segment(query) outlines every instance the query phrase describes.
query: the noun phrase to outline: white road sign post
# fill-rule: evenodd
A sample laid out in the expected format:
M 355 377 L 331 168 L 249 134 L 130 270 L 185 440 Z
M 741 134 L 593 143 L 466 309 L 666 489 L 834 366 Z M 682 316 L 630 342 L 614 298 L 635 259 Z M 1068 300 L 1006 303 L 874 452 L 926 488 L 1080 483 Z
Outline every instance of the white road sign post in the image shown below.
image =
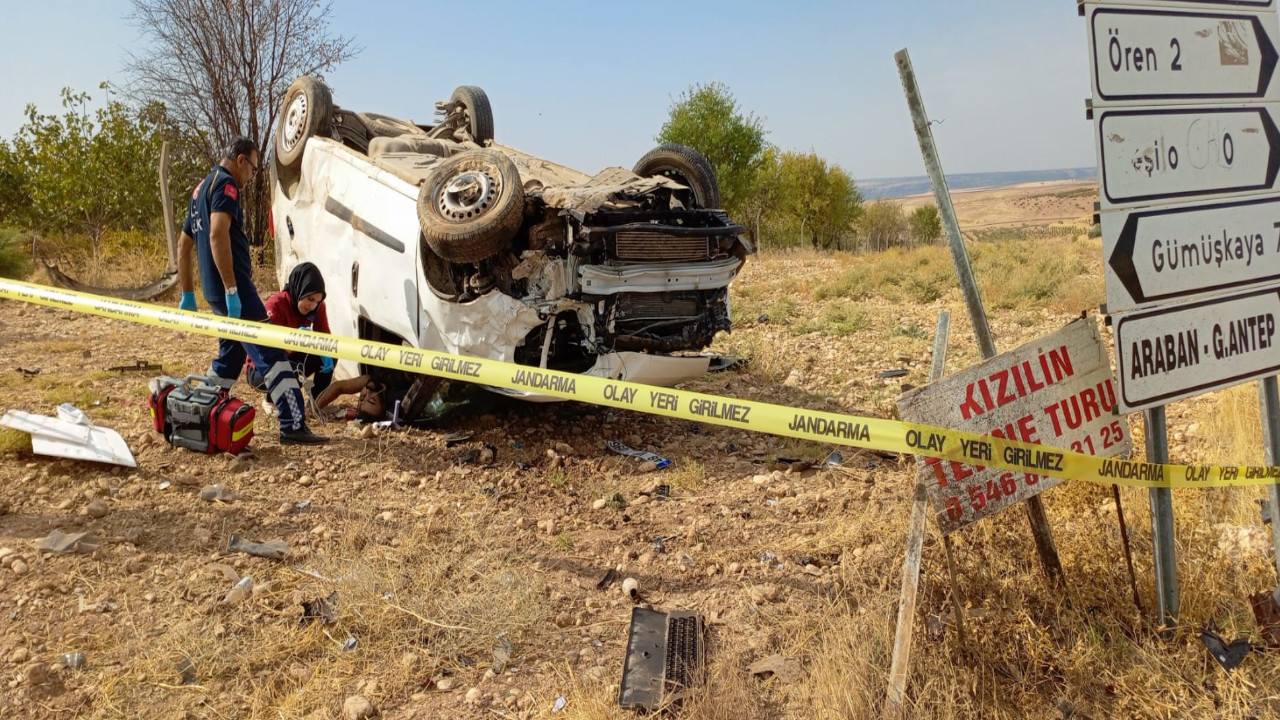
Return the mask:
M 1125 412 L 1141 410 L 1280 372 L 1280 349 L 1276 343 L 1277 320 L 1280 316 L 1280 287 L 1247 293 L 1217 297 L 1197 302 L 1115 314 L 1113 318 L 1120 385 L 1120 409 Z
M 1082 7 L 1089 6 L 1131 6 L 1169 8 L 1231 10 L 1249 9 L 1254 10 L 1276 10 L 1277 0 L 1078 0 L 1078 4 Z
M 1088 31 L 1106 271 L 1107 309 L 1114 320 L 1120 411 L 1146 410 L 1148 461 L 1168 462 L 1164 407 L 1166 402 L 1277 373 L 1280 363 L 1273 343 L 1275 316 L 1280 313 L 1280 102 L 1277 74 L 1277 0 L 1101 0 L 1079 3 Z M 1171 496 L 1168 489 L 1152 489 L 1151 498 L 1159 619 L 1169 625 L 1176 619 L 1178 604 Z
M 1182 199 L 1216 197 L 1274 191 L 1280 166 L 1280 137 L 1275 118 L 1280 112 L 1280 104 L 1271 103 L 1252 107 L 1210 106 L 1095 110 L 1102 192 L 1100 198 L 1103 209 L 1175 201 Z
M 1114 313 L 1280 282 L 1280 196 L 1268 196 L 1231 202 L 1185 204 L 1103 213 L 1101 219 L 1104 247 L 1107 311 Z
M 1263 21 L 1270 13 L 1094 7 L 1088 15 L 1092 39 L 1091 63 L 1095 98 L 1106 103 L 1143 102 L 1154 99 L 1243 100 L 1280 100 L 1280 82 L 1274 81 L 1277 61 L 1276 39 L 1271 33 L 1271 24 Z

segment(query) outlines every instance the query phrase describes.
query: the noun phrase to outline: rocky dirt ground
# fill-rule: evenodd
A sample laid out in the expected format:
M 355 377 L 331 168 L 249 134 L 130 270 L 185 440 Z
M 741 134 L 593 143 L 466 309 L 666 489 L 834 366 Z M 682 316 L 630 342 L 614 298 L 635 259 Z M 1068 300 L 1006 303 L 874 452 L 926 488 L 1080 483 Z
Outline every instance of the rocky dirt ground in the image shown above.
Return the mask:
M 127 469 L 34 456 L 22 435 L 0 430 L 0 717 L 61 718 L 584 718 L 631 717 L 616 704 L 632 602 L 620 578 L 636 579 L 643 600 L 663 610 L 696 609 L 708 620 L 709 688 L 677 711 L 682 718 L 879 717 L 888 665 L 914 463 L 904 457 L 847 451 L 839 468 L 821 462 L 835 448 L 577 404 L 531 405 L 483 396 L 431 429 L 369 433 L 344 422 L 316 426 L 335 440 L 322 448 L 280 447 L 274 422 L 260 414 L 251 457 L 204 456 L 171 448 L 151 429 L 145 381 L 153 374 L 108 369 L 147 360 L 178 376 L 206 368 L 213 340 L 7 301 L 0 303 L 0 407 L 50 414 L 65 401 L 127 438 L 140 467 Z M 1069 482 L 1045 495 L 1072 588 L 1067 596 L 1044 583 L 1021 511 L 1011 511 L 955 536 L 971 614 L 967 646 L 956 638 L 940 541 L 929 533 L 908 708 L 913 717 L 1238 716 L 1276 707 L 1263 690 L 1278 674 L 1273 657 L 1227 675 L 1215 671 L 1193 638 L 1194 623 L 1216 616 L 1228 631 L 1248 627 L 1241 592 L 1273 584 L 1263 533 L 1238 531 L 1256 524 L 1255 492 L 1180 499 L 1180 551 L 1202 559 L 1184 568 L 1186 626 L 1175 642 L 1163 643 L 1129 598 L 1109 489 Z M 716 348 L 751 358 L 748 368 L 707 376 L 689 389 L 821 409 L 889 417 L 902 385 L 924 383 L 937 311 L 953 311 L 951 369 L 977 358 L 958 291 L 917 303 L 875 293 L 857 300 L 817 297 L 812 286 L 877 258 L 799 254 L 758 256 L 734 288 L 738 325 Z M 1238 451 L 1208 441 L 1222 402 L 1211 396 L 1170 410 L 1176 461 Z M 998 346 L 1007 349 L 1054 329 L 1091 306 L 1021 307 L 992 313 Z M 1150 535 L 1144 493 L 1125 491 L 1141 591 L 1150 606 Z M 93 553 L 38 552 L 36 542 L 53 531 L 93 533 Z M 671 458 L 671 467 L 658 471 L 604 449 L 609 438 Z M 230 536 L 288 544 L 283 561 L 228 550 Z M 776 654 L 793 660 L 796 673 L 751 675 L 748 665 Z M 214 483 L 236 495 L 223 501 L 201 498 Z M 262 396 L 240 385 L 237 393 L 257 404 Z M 906 377 L 879 379 L 880 371 L 899 368 Z M 252 578 L 251 592 L 231 592 L 243 578 Z M 305 606 L 323 617 L 304 623 Z M 601 585 L 610 568 L 620 580 Z

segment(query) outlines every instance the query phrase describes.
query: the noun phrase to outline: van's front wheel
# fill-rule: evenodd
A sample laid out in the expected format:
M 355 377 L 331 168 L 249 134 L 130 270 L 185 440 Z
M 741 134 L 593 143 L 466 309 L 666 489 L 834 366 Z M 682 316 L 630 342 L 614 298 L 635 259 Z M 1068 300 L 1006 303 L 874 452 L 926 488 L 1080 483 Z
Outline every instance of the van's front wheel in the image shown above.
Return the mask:
M 503 153 L 492 150 L 469 150 L 445 159 L 432 168 L 421 187 L 417 208 L 422 233 L 431 250 L 449 262 L 472 263 L 491 257 L 505 247 L 518 230 L 523 219 L 524 193 L 518 171 L 513 161 Z

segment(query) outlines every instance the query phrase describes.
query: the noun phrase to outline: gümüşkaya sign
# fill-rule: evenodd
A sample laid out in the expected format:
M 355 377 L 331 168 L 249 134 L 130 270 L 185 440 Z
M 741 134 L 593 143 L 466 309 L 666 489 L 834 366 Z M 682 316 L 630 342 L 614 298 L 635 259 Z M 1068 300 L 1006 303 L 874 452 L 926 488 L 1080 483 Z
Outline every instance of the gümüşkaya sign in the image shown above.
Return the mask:
M 1280 100 L 1280 83 L 1274 82 L 1277 59 L 1274 13 L 1238 13 L 1095 7 L 1088 14 L 1094 98 L 1107 103 L 1179 99 Z
M 1122 412 L 1133 412 L 1268 375 L 1280 372 L 1280 354 L 1275 345 L 1276 320 L 1280 313 L 1280 289 L 1273 288 L 1241 294 L 1114 315 L 1113 320 L 1121 390 L 1119 404 Z
M 1238 289 L 1245 289 L 1280 281 L 1280 196 L 1269 195 L 1258 198 L 1215 204 L 1187 204 L 1139 210 L 1102 213 L 1102 221 L 1108 311 L 1113 313 Z
M 1262 192 L 1276 189 L 1277 172 L 1280 168 L 1280 137 L 1274 117 L 1280 105 L 1270 103 L 1247 107 L 1214 106 L 1095 110 L 1102 192 L 1100 197 L 1103 209 L 1184 199 Z
M 1131 445 L 1125 420 L 1113 413 L 1117 400 L 1108 354 L 1093 319 L 1080 319 L 1052 334 L 938 381 L 903 394 L 897 401 L 902 419 L 1111 457 L 1130 451 Z M 984 468 L 977 444 L 970 464 L 926 458 L 931 442 L 938 451 L 945 439 L 920 438 L 918 460 L 938 526 L 944 535 L 1035 495 L 1063 481 L 1052 476 L 1053 468 L 1046 467 L 1044 476 Z

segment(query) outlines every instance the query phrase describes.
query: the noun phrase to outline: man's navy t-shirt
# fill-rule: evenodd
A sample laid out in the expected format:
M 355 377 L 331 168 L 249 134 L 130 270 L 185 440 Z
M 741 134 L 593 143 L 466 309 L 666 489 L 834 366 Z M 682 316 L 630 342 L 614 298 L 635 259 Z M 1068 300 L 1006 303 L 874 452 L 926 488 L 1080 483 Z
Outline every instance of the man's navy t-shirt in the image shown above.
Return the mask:
M 239 190 L 237 182 L 227 169 L 219 165 L 196 187 L 190 202 L 188 215 L 183 227 L 183 232 L 195 239 L 200 276 L 206 301 L 224 302 L 225 288 L 213 257 L 210 245 L 210 216 L 216 212 L 227 212 L 232 219 L 229 231 L 234 275 L 239 293 L 254 292 L 249 241 L 243 227 L 243 212 L 238 200 Z

